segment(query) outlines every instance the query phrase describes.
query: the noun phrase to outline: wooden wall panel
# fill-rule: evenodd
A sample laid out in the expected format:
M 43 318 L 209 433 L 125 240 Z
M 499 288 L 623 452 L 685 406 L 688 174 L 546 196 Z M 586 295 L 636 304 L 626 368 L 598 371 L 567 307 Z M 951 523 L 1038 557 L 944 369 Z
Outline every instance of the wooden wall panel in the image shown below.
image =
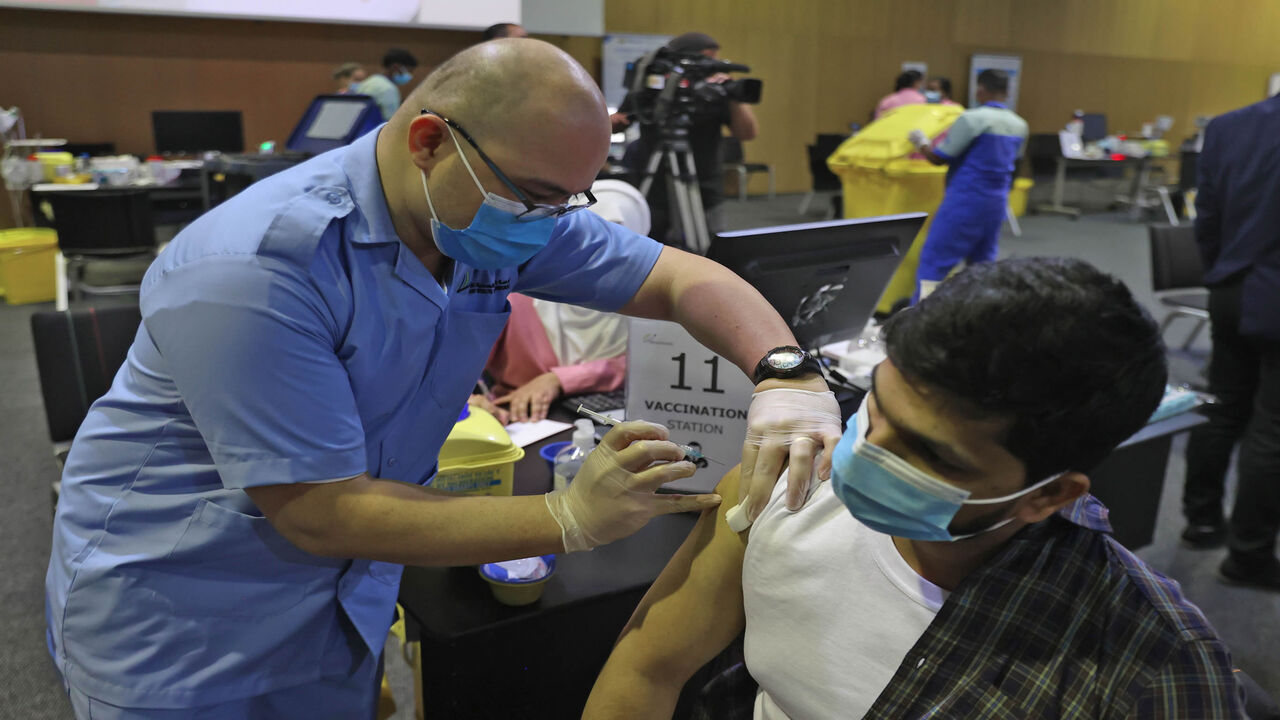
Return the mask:
M 29 134 L 65 138 L 79 142 L 114 141 L 121 152 L 146 154 L 153 150 L 150 111 L 158 109 L 209 110 L 242 110 L 246 144 L 251 147 L 268 138 L 283 143 L 313 96 L 332 90 L 331 69 L 345 61 L 358 61 L 376 69 L 387 47 L 407 47 L 423 64 L 416 74 L 419 80 L 436 64 L 480 39 L 479 33 L 405 28 L 0 9 L 0 105 L 22 107 Z M 599 38 L 540 36 L 566 50 L 598 76 L 600 61 Z M 0 206 L 0 227 L 12 226 L 7 198 Z
M 925 60 L 933 73 L 950 75 L 958 98 L 967 97 L 968 58 L 975 52 L 1010 52 L 1024 57 L 1021 111 L 1035 132 L 1057 130 L 1075 108 L 1108 113 L 1111 128 L 1133 130 L 1160 113 L 1175 116 L 1174 139 L 1189 134 L 1196 115 L 1211 115 L 1260 100 L 1269 74 L 1280 70 L 1280 2 L 1267 0 L 755 0 L 606 0 L 606 31 L 671 34 L 700 29 L 720 39 L 725 57 L 748 64 L 765 82 L 760 138 L 746 146 L 747 157 L 776 166 L 780 191 L 802 191 L 810 185 L 803 147 L 817 132 L 841 132 L 852 122 L 865 122 L 905 60 Z M 479 39 L 476 33 L 404 28 L 98 14 L 0 9 L 0 104 L 22 106 L 30 132 L 82 141 L 114 140 L 123 152 L 151 151 L 151 109 L 242 109 L 247 144 L 271 138 L 282 142 L 311 96 L 329 89 L 331 68 L 348 59 L 376 65 L 386 47 L 403 46 L 417 54 L 427 69 Z M 601 56 L 598 38 L 541 36 L 566 50 L 598 76 Z M 7 225 L 8 203 L 0 203 L 0 228 Z M 763 193 L 765 179 L 756 176 L 751 190 Z
M 902 61 L 927 61 L 932 73 L 951 76 L 957 98 L 966 99 L 969 58 L 975 52 L 1006 52 L 1024 57 L 1019 110 L 1036 133 L 1061 128 L 1075 109 L 1107 113 L 1111 129 L 1134 132 L 1161 113 L 1174 116 L 1173 142 L 1192 132 L 1195 116 L 1215 114 L 1262 99 L 1269 74 L 1280 70 L 1280 43 L 1275 40 L 1280 21 L 1280 3 L 1269 0 L 797 0 L 787 3 L 747 0 L 727 4 L 721 0 L 642 2 L 606 0 L 606 31 L 678 34 L 692 29 L 707 32 L 721 41 L 723 55 L 752 66 L 754 75 L 765 80 L 764 103 L 756 108 L 761 126 L 761 137 L 746 146 L 747 158 L 775 165 L 780 191 L 803 191 L 810 184 L 802 146 L 817 133 L 844 131 L 850 122 L 865 122 L 876 101 L 889 91 Z M 764 177 L 752 179 L 752 192 L 764 192 Z

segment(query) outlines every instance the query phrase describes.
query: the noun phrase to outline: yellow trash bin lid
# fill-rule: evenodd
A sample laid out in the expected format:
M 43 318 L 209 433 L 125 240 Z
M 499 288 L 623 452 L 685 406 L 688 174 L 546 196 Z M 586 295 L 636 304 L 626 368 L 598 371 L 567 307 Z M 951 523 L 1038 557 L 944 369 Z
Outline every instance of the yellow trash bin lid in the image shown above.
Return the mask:
M 459 469 L 469 469 L 513 463 L 524 457 L 524 450 L 514 444 L 504 427 L 488 412 L 480 408 L 468 406 L 445 440 L 439 456 L 439 468 L 441 472 Z
M 844 141 L 827 160 L 828 167 L 834 174 L 841 175 L 852 169 L 884 168 L 890 161 L 906 159 L 915 149 L 907 138 L 911 130 L 919 129 L 932 139 L 948 129 L 963 111 L 962 107 L 955 105 L 927 104 L 914 104 L 897 107 L 866 126 L 861 131 Z M 916 161 L 928 165 L 927 161 Z
M 57 234 L 52 228 L 17 228 L 13 229 L 0 230 L 0 252 L 18 252 L 44 249 L 57 245 Z

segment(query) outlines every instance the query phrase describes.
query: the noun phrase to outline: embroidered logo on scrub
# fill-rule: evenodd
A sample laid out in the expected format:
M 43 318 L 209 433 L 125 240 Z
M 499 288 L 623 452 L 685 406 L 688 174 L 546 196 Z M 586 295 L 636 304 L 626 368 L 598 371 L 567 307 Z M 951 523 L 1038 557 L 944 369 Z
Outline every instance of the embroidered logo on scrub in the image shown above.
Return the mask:
M 511 287 L 511 279 L 498 279 L 488 282 L 477 279 L 473 280 L 471 276 L 472 271 L 468 270 L 464 275 L 456 291 L 457 294 L 482 294 L 489 295 L 509 291 Z

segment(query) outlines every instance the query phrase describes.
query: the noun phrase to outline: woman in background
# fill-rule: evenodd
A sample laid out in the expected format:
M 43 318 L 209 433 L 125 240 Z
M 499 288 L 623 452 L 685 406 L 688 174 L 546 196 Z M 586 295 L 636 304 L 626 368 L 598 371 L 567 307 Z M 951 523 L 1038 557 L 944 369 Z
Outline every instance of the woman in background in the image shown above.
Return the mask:
M 475 394 L 470 402 L 491 412 L 502 422 L 535 422 L 545 418 L 550 406 L 559 396 L 618 390 L 625 381 L 627 333 L 626 318 L 620 315 L 531 298 L 514 292 L 509 297 L 512 312 L 492 351 L 484 372 L 494 381 L 491 396 Z M 598 201 L 590 210 L 643 236 L 650 230 L 650 212 L 643 196 L 631 184 L 618 180 L 601 180 L 593 184 L 592 191 Z

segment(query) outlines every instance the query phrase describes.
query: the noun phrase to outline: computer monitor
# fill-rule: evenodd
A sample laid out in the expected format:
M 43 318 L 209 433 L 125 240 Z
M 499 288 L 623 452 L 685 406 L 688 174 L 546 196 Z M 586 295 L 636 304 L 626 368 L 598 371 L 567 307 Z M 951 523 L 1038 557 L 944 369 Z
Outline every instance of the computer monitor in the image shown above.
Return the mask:
M 152 121 L 156 152 L 160 154 L 194 154 L 209 151 L 218 151 L 228 153 L 237 153 L 245 150 L 241 111 L 152 111 Z
M 1091 142 L 1103 139 L 1108 136 L 1106 115 L 1101 113 L 1085 113 L 1082 118 L 1082 140 L 1085 142 Z
M 878 217 L 810 223 L 719 233 L 712 241 L 707 256 L 729 268 L 753 285 L 785 319 L 802 347 L 812 349 L 839 340 L 852 338 L 865 326 L 885 288 L 928 216 L 923 212 Z
M 285 148 L 291 151 L 318 154 L 346 145 L 378 126 L 382 121 L 381 111 L 374 100 L 368 96 L 349 94 L 316 96 L 291 134 Z

